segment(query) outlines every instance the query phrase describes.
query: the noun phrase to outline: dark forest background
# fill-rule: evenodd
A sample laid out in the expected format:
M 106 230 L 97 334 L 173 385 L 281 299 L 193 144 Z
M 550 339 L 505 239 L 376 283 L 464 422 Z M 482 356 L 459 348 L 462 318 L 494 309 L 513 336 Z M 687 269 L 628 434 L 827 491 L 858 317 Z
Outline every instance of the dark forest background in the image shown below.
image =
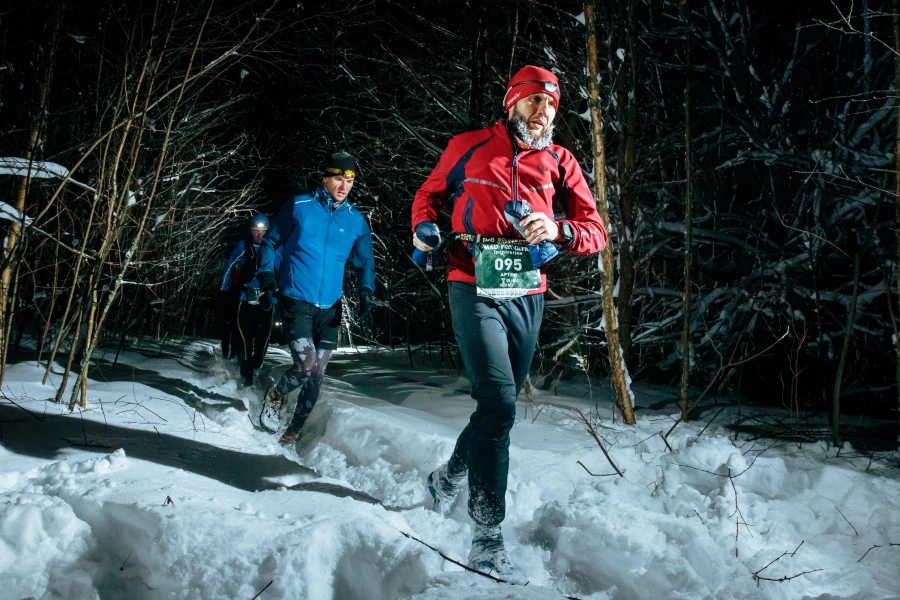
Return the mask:
M 136 336 L 216 335 L 211 300 L 228 252 L 254 209 L 273 212 L 293 194 L 317 185 L 325 156 L 341 148 L 359 157 L 360 171 L 351 198 L 369 218 L 376 243 L 379 304 L 369 319 L 356 318 L 352 277 L 347 279 L 346 341 L 429 350 L 452 364 L 457 362 L 441 272 L 427 274 L 410 262 L 410 204 L 451 136 L 496 121 L 506 81 L 523 64 L 537 64 L 559 74 L 563 92 L 555 140 L 572 150 L 593 182 L 584 6 L 580 2 L 388 0 L 325 2 L 23 1 L 0 4 L 0 155 L 57 163 L 70 170 L 70 177 L 0 175 L 0 199 L 33 219 L 20 232 L 13 215 L 0 221 L 3 242 L 3 361 L 26 340 L 37 340 L 44 359 L 66 362 L 84 385 L 95 347 L 120 347 Z M 831 415 L 836 398 L 843 413 L 897 420 L 897 129 L 895 7 L 891 2 L 748 2 L 744 0 L 599 0 L 596 4 L 611 232 L 616 254 L 616 298 L 624 359 L 633 381 L 674 385 L 681 379 L 685 240 L 686 180 L 692 180 L 690 379 L 695 396 L 708 387 L 707 403 L 729 394 L 789 411 L 793 425 L 814 414 Z M 563 377 L 606 376 L 611 368 L 603 330 L 597 257 L 562 257 L 550 266 L 547 311 L 533 376 L 537 385 L 550 388 Z M 686 139 L 691 139 L 691 171 L 686 171 Z

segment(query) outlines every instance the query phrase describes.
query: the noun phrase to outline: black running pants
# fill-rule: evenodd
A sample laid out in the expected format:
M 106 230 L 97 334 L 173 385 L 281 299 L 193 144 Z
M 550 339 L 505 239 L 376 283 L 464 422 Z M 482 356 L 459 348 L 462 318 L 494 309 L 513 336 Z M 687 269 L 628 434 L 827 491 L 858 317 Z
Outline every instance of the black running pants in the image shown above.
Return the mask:
M 471 386 L 471 394 L 477 405 L 467 425 L 459 437 L 448 466 L 448 478 L 456 484 L 468 473 L 469 489 L 469 514 L 476 523 L 488 526 L 500 525 L 505 516 L 505 497 L 509 464 L 509 436 L 516 414 L 515 402 L 527 376 L 536 346 L 544 307 L 543 293 L 502 301 L 477 296 L 475 285 L 459 282 L 450 282 L 450 303 L 454 332 Z
M 241 301 L 238 307 L 237 321 L 240 343 L 238 354 L 240 362 L 240 371 L 245 384 L 252 385 L 254 371 L 262 365 L 268 345 L 273 321 L 273 309 L 265 310 L 260 306 Z

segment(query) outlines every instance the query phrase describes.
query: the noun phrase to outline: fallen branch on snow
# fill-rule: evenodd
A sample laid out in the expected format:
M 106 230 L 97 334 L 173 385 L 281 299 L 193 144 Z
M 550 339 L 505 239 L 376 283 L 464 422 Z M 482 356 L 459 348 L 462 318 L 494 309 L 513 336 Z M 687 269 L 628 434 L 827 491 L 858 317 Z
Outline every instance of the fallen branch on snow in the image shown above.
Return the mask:
M 575 462 L 579 465 L 590 475 L 594 477 L 598 477 L 611 476 L 617 475 L 619 473 L 600 474 L 596 474 L 592 473 L 580 460 Z
M 859 562 L 868 555 L 869 552 L 874 549 L 878 548 L 885 547 L 884 545 L 874 545 L 866 551 L 866 553 L 856 562 Z M 890 543 L 886 545 L 888 546 L 886 547 L 893 547 L 900 546 L 900 543 Z
M 580 409 L 572 409 L 579 417 L 588 433 L 592 436 L 611 465 L 620 477 L 624 477 L 622 472 L 613 461 L 604 446 L 591 422 L 587 418 Z
M 468 566 L 448 556 L 438 549 L 419 539 L 405 532 L 399 531 L 402 535 L 425 546 L 438 554 L 444 559 L 466 570 L 467 571 L 475 573 L 492 580 L 501 583 L 506 583 L 510 585 L 518 585 L 513 583 L 478 570 Z
M 785 576 L 778 578 L 769 578 L 760 576 L 760 573 L 783 557 L 788 556 L 793 557 L 798 551 L 805 541 L 804 539 L 793 552 L 786 551 L 759 570 L 751 574 L 759 587 L 760 581 L 786 582 L 806 574 L 817 572 L 823 569 L 816 569 L 799 573 L 791 576 Z
M 251 600 L 255 600 L 267 589 L 274 583 L 274 580 L 271 580 L 263 589 L 254 596 Z

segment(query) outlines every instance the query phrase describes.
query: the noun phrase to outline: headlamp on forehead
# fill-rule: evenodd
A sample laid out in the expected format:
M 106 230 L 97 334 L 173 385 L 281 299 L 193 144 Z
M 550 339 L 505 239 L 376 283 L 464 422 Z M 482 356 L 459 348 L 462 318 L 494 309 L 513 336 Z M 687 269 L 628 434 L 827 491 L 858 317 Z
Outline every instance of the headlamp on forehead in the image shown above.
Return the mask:
M 269 225 L 269 221 L 265 214 L 260 213 L 256 213 L 251 219 L 250 223 L 250 227 L 251 231 L 260 231 L 264 232 L 267 231 Z
M 355 171 L 347 169 L 348 170 L 343 170 L 336 168 L 332 167 L 328 167 L 325 169 L 327 176 L 338 176 L 350 178 L 355 178 Z
M 517 87 L 521 85 L 532 84 L 539 84 L 543 86 L 544 91 L 551 94 L 556 93 L 559 91 L 558 85 L 550 81 L 530 80 L 518 82 L 512 87 Z

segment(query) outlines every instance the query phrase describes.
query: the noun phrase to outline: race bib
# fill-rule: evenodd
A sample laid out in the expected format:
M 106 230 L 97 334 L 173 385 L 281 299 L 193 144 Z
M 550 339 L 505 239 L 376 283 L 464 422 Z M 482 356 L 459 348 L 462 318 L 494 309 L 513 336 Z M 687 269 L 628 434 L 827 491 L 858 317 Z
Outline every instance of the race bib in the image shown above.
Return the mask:
M 497 243 L 481 243 L 476 245 L 475 275 L 476 279 L 477 295 L 500 300 L 520 297 L 540 288 L 542 280 L 539 270 L 534 268 L 527 245 L 521 244 Z

